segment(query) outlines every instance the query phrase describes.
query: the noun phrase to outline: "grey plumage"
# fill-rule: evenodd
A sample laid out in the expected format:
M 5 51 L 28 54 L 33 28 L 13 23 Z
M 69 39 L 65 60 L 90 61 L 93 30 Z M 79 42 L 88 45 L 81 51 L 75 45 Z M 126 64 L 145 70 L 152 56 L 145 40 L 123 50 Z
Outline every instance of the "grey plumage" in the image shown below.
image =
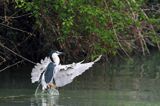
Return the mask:
M 58 87 L 62 87 L 72 82 L 74 78 L 75 78 L 80 75 L 88 69 L 93 66 L 94 63 L 100 60 L 101 56 L 101 54 L 95 61 L 87 63 L 83 63 L 83 61 L 76 63 L 74 63 L 66 65 L 62 65 L 60 64 L 60 60 L 58 56 L 62 52 L 54 52 L 51 57 L 47 57 L 43 60 L 41 60 L 41 63 L 37 63 L 37 64 L 32 70 L 31 77 L 32 83 L 36 82 L 40 79 L 43 91 L 45 89 L 46 89 L 48 84 L 53 82 L 54 81 L 56 86 Z M 52 60 L 52 62 L 50 58 L 54 59 Z
M 50 62 L 44 74 L 46 84 L 47 83 L 48 83 L 52 82 L 55 68 L 56 65 L 52 62 Z

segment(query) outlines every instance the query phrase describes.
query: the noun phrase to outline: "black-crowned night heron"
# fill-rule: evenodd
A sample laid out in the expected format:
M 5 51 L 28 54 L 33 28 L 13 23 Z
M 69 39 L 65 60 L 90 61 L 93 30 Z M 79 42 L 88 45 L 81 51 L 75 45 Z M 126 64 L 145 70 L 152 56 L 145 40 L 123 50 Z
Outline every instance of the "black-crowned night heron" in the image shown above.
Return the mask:
M 75 77 L 80 75 L 88 69 L 96 62 L 100 60 L 101 56 L 101 54 L 95 61 L 87 63 L 82 63 L 83 61 L 76 63 L 74 63 L 66 65 L 62 65 L 60 64 L 60 60 L 58 56 L 59 55 L 64 53 L 57 51 L 56 51 L 52 53 L 51 54 L 50 56 L 45 58 L 43 61 L 43 58 L 39 64 L 38 62 L 32 70 L 31 75 L 32 84 L 38 81 L 40 82 L 42 86 L 42 90 L 45 90 L 50 88 L 61 87 L 66 85 L 67 84 L 71 83 Z

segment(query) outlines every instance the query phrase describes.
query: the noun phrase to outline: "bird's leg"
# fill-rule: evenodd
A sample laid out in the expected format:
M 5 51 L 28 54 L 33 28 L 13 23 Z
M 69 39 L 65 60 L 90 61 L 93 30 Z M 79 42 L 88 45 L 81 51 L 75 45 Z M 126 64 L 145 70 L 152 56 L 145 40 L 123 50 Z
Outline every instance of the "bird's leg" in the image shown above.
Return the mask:
M 50 83 L 46 86 L 50 89 L 53 88 L 56 88 L 56 85 L 52 83 Z

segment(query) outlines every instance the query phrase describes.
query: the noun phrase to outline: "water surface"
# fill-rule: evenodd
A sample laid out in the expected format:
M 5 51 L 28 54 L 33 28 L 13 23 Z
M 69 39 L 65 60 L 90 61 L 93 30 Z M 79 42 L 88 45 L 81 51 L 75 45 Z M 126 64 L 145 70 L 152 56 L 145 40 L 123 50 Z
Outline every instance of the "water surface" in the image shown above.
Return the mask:
M 34 94 L 37 84 L 30 84 L 30 73 L 24 72 L 27 70 L 31 70 L 31 67 L 27 67 L 25 66 L 18 69 L 13 70 L 9 70 L 2 73 L 0 73 L 0 106 L 160 106 L 160 66 L 160 54 L 156 53 L 152 56 L 140 57 L 136 57 L 132 59 L 121 60 L 117 60 L 116 62 L 99 63 L 79 77 L 74 80 L 74 82 L 64 87 L 59 89 L 60 95 L 58 96 L 41 96 L 35 97 Z

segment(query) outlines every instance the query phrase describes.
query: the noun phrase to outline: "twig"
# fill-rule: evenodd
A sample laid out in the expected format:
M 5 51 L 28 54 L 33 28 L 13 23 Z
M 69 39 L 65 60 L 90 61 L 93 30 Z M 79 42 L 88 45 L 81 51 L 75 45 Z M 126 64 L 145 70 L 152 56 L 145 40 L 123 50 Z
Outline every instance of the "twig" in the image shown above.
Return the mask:
M 16 50 L 19 54 L 20 53 L 18 49 L 17 50 L 17 45 L 12 41 L 11 40 L 6 38 L 1 35 L 0 34 L 0 38 L 5 39 L 3 40 L 9 41 L 12 45 L 13 43 L 14 49 L 12 50 Z
M 25 60 L 20 60 L 22 61 L 19 61 L 11 65 L 9 65 L 6 67 L 0 70 L 1 73 L 3 71 L 14 66 L 24 61 Z
M 10 17 L 14 19 L 16 18 L 19 18 L 30 15 L 33 13 L 28 13 L 26 14 L 25 14 L 18 16 L 12 17 L 14 16 Z
M 36 63 L 26 58 L 21 55 L 18 54 L 12 50 L 5 46 L 1 43 L 0 42 L 0 46 L 6 49 L 14 54 L 19 57 L 31 63 L 36 64 Z
M 35 96 L 37 96 L 37 93 L 41 84 L 40 82 L 37 87 L 35 92 Z
M 0 62 L 0 65 L 4 63 L 6 60 L 6 59 L 1 56 L 0 57 L 2 60 L 2 62 Z
M 126 55 L 127 56 L 130 58 L 129 54 L 127 53 L 121 44 L 118 38 L 118 37 L 115 27 L 114 29 L 114 25 L 112 28 L 115 36 L 116 36 L 117 41 L 120 47 L 124 52 Z M 109 16 L 112 24 L 113 24 L 113 20 L 109 11 Z M 105 0 L 104 1 L 105 6 L 106 4 L 106 6 L 108 10 L 108 6 Z
M 140 42 L 143 54 L 144 56 L 145 54 L 145 49 L 146 47 L 146 51 L 149 53 L 150 53 L 145 40 L 143 34 L 142 36 L 141 28 L 137 26 L 136 25 L 136 29 L 138 33 L 137 33 L 140 38 Z M 134 15 L 134 10 L 132 9 L 131 4 L 128 0 L 125 0 L 130 8 L 129 8 L 131 12 L 132 16 L 133 14 L 132 18 L 135 23 L 136 23 L 136 18 L 134 18 L 135 14 Z M 134 2 L 136 5 L 136 1 L 134 0 L 131 1 Z M 140 7 L 141 11 L 142 13 L 142 10 Z M 143 14 L 146 16 L 148 15 Z M 138 20 L 138 19 L 137 18 L 137 20 Z
M 31 35 L 35 36 L 36 35 L 29 32 L 23 30 L 10 26 L 6 25 L 2 23 L 0 23 L 0 25 L 10 28 L 14 30 L 15 30 L 26 33 L 30 35 Z
M 149 17 L 148 16 L 141 7 L 140 9 L 141 11 L 146 18 L 148 22 L 149 21 Z M 152 30 L 155 35 L 156 35 L 156 32 L 152 24 L 150 24 Z M 160 47 L 156 38 L 157 44 L 157 46 L 160 51 Z M 136 2 L 137 1 L 133 0 L 132 1 L 136 4 Z M 148 47 L 147 50 L 149 53 Z M 144 42 L 145 46 L 147 45 L 145 44 Z
M 18 44 L 18 46 L 19 46 L 29 39 L 31 36 L 32 35 L 30 35 L 26 37 L 23 41 Z

